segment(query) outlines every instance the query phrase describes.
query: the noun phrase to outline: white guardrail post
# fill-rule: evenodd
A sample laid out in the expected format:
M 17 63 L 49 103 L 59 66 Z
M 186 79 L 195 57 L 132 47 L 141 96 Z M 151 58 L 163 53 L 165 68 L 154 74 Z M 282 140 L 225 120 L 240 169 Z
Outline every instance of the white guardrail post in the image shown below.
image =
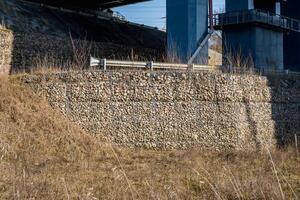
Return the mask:
M 189 67 L 190 71 L 193 72 L 194 72 L 194 64 L 190 64 Z
M 153 71 L 154 62 L 152 60 L 150 63 L 150 70 Z
M 101 59 L 101 62 L 100 63 L 103 68 L 104 71 L 108 70 L 107 69 L 107 60 L 105 59 Z

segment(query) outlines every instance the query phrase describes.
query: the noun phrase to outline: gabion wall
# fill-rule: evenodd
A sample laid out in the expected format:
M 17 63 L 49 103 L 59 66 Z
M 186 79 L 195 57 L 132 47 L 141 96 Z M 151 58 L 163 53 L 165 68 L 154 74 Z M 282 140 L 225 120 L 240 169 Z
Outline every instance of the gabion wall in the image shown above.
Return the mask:
M 227 149 L 248 150 L 255 150 L 267 147 L 283 146 L 293 144 L 295 134 L 300 135 L 300 77 L 266 77 L 251 75 L 238 75 L 204 72 L 197 72 L 161 71 L 157 72 L 137 71 L 86 71 L 84 72 L 71 72 L 43 75 L 28 76 L 24 78 L 25 82 L 31 86 L 39 95 L 44 95 L 53 107 L 58 109 L 70 119 L 83 127 L 87 131 L 101 135 L 104 140 L 118 144 L 134 147 L 140 147 L 160 149 L 178 149 L 194 147 L 205 149 L 223 150 Z

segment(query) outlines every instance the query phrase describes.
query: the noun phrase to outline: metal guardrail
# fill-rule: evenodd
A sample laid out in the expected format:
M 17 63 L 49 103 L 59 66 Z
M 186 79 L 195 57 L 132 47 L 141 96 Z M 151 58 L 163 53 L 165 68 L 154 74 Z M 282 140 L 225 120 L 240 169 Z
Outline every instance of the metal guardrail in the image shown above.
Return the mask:
M 287 70 L 278 70 L 258 68 L 245 69 L 227 66 L 211 66 L 207 65 L 187 64 L 165 63 L 160 63 L 149 61 L 151 62 L 146 62 L 124 61 L 116 60 L 98 59 L 91 56 L 90 63 L 90 67 L 101 67 L 105 71 L 109 69 L 117 68 L 132 69 L 158 70 L 169 70 L 192 71 L 210 71 L 230 73 L 238 74 L 242 74 L 246 73 L 247 74 L 266 75 L 271 75 L 296 76 L 300 76 L 300 72 L 298 72 Z
M 299 77 L 300 76 L 300 72 L 293 71 L 287 70 L 280 70 L 264 69 L 257 69 L 256 72 L 257 74 L 266 75 L 279 75 L 284 76 L 288 75 L 291 76 L 295 76 Z
M 247 10 L 235 12 L 231 12 L 225 13 L 215 14 L 213 18 L 213 22 L 214 26 L 216 29 L 220 29 L 224 26 L 241 24 L 246 23 L 251 23 L 256 22 L 266 24 L 284 29 L 293 31 L 300 32 L 300 20 L 298 20 L 278 15 L 262 10 L 256 9 L 252 9 L 254 10 Z
M 300 77 L 300 72 L 288 70 L 289 69 L 281 69 L 283 70 L 276 69 L 258 68 L 252 68 L 254 67 L 248 68 L 240 68 L 228 66 L 223 66 L 225 67 L 222 67 L 223 72 L 231 73 L 236 74 L 254 74 L 264 76 L 269 75 L 273 75 L 290 76 L 295 76 Z
M 123 68 L 136 68 L 152 70 L 180 70 L 201 71 L 221 71 L 221 67 L 219 66 L 200 65 L 192 64 L 186 64 L 166 63 L 160 63 L 151 61 L 149 62 L 144 62 L 124 61 L 115 60 L 99 59 L 91 57 L 90 62 L 90 66 L 93 67 L 99 66 L 106 70 L 109 68 L 118 68 L 122 67 Z

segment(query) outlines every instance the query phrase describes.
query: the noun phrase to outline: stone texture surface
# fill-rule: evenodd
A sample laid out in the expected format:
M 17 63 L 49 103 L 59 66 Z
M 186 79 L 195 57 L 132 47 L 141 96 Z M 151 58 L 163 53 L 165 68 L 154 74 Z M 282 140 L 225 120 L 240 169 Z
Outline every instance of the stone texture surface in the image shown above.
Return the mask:
M 8 74 L 10 70 L 11 61 L 12 55 L 12 47 L 13 37 L 12 32 L 6 29 L 1 27 L 1 24 L 0 26 L 0 74 Z
M 208 72 L 140 71 L 84 71 L 37 75 L 24 76 L 24 81 L 32 87 L 34 91 L 46 97 L 52 106 L 62 111 L 65 115 L 88 131 L 99 134 L 107 141 L 128 146 L 165 149 L 197 147 L 205 149 L 210 148 L 217 150 L 234 149 L 252 150 L 266 146 L 271 147 L 290 144 L 295 133 L 300 135 L 300 77 L 266 77 L 251 75 L 234 75 Z

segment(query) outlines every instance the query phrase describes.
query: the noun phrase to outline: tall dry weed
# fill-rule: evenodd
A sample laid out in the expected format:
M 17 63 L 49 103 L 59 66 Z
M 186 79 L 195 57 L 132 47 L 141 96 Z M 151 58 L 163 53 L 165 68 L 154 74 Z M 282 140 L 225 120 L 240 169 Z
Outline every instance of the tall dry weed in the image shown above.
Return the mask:
M 226 54 L 224 55 L 223 56 L 225 67 L 227 67 L 229 72 L 234 73 L 253 74 L 255 73 L 255 67 L 253 59 L 251 55 L 249 55 L 245 57 L 241 51 L 241 50 L 236 52 L 232 52 L 228 50 Z

